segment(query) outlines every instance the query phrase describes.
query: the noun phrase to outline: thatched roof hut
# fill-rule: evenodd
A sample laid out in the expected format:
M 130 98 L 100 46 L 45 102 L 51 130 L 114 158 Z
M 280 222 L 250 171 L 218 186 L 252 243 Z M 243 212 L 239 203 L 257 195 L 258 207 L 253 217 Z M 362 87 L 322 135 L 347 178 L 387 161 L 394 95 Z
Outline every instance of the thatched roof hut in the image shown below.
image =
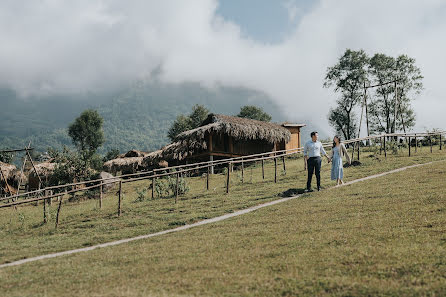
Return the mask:
M 56 167 L 56 163 L 54 163 L 47 161 L 48 162 L 43 162 L 35 165 L 35 171 L 33 167 L 29 170 L 29 175 L 32 176 L 36 176 L 36 172 L 37 170 L 37 174 L 42 178 L 49 178 L 54 171 Z
M 264 140 L 270 143 L 277 143 L 282 141 L 289 142 L 291 135 L 289 130 L 278 124 L 244 118 L 218 114 L 209 114 L 207 118 L 200 127 L 183 132 L 176 137 L 177 141 L 182 141 L 186 140 L 191 143 L 195 142 L 199 143 L 203 141 L 205 135 L 213 132 L 225 134 L 235 139 L 244 140 Z
M 144 157 L 118 157 L 118 158 L 110 160 L 104 163 L 103 168 L 105 172 L 108 172 L 114 174 L 112 175 L 116 175 L 117 172 L 121 172 L 123 174 L 134 173 L 138 171 L 141 167 L 142 163 Z
M 36 174 L 36 171 L 42 181 L 46 183 L 49 181 L 56 167 L 56 163 L 49 162 L 53 160 L 43 162 L 35 165 L 35 171 L 33 167 L 28 171 L 28 176 L 29 188 L 30 190 L 37 189 L 38 189 L 39 185 L 39 179 Z
M 175 142 L 166 146 L 162 150 L 162 154 L 163 158 L 170 160 L 174 159 L 180 161 L 190 157 L 199 158 L 205 156 L 233 157 L 271 151 L 278 149 L 280 144 L 284 145 L 291 139 L 291 134 L 288 129 L 278 124 L 237 117 L 218 114 L 209 114 L 206 120 L 198 128 L 186 131 L 178 135 Z
M 17 170 L 16 166 L 11 164 L 5 163 L 4 163 L 0 161 L 0 169 L 3 174 L 4 178 L 5 178 L 8 180 L 9 180 L 12 178 L 13 178 L 15 170 Z M 2 181 L 3 179 L 3 178 L 1 179 Z

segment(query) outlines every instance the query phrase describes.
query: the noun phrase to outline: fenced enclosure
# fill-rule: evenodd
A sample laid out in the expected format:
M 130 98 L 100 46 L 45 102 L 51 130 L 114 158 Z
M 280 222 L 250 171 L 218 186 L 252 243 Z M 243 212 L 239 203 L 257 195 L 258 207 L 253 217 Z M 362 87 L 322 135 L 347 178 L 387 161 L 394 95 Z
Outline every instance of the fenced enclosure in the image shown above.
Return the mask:
M 231 182 L 236 174 L 242 186 L 246 181 L 248 171 L 257 166 L 257 174 L 261 175 L 261 180 L 270 180 L 277 183 L 281 176 L 287 174 L 287 163 L 293 159 L 302 160 L 302 154 L 303 148 L 284 150 L 222 160 L 196 163 L 192 164 L 168 167 L 163 169 L 124 175 L 117 177 L 87 181 L 43 188 L 38 190 L 17 195 L 1 198 L 4 204 L 0 204 L 0 208 L 15 207 L 25 204 L 43 202 L 43 215 L 44 223 L 48 222 L 49 206 L 55 199 L 57 203 L 56 226 L 58 226 L 61 209 L 64 201 L 70 196 L 74 197 L 78 193 L 87 194 L 93 190 L 99 192 L 95 196 L 98 200 L 100 210 L 102 208 L 104 187 L 117 186 L 116 216 L 122 216 L 123 185 L 140 181 L 148 181 L 149 186 L 145 189 L 150 189 L 152 198 L 161 198 L 159 188 L 161 183 L 164 183 L 167 177 L 169 180 L 172 203 L 177 203 L 183 192 L 181 185 L 185 178 L 191 176 L 202 177 L 203 191 L 209 191 L 212 187 L 212 168 L 216 168 L 220 172 L 224 173 L 224 192 L 228 195 L 231 191 Z M 431 153 L 434 145 L 439 145 L 439 149 L 442 150 L 445 131 L 421 133 L 389 134 L 378 135 L 344 141 L 350 148 L 352 154 L 359 162 L 360 150 L 373 149 L 386 157 L 390 148 L 401 147 L 405 144 L 408 148 L 408 155 L 410 156 L 419 149 L 419 143 L 429 146 Z M 265 176 L 265 169 L 268 165 L 272 171 L 271 176 Z M 330 148 L 331 143 L 325 143 L 324 146 Z M 220 177 L 219 182 L 223 182 Z

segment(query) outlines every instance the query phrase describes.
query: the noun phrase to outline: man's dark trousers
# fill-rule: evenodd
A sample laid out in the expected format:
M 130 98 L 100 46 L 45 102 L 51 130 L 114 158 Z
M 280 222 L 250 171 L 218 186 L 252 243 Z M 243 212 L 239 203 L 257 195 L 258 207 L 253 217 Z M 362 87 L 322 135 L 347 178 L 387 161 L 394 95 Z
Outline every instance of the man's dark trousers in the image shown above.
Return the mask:
M 315 173 L 317 181 L 317 188 L 320 189 L 320 177 L 321 161 L 321 157 L 312 157 L 308 159 L 307 164 L 308 173 L 307 184 L 307 189 L 310 190 L 311 188 L 311 186 L 312 176 L 315 171 Z

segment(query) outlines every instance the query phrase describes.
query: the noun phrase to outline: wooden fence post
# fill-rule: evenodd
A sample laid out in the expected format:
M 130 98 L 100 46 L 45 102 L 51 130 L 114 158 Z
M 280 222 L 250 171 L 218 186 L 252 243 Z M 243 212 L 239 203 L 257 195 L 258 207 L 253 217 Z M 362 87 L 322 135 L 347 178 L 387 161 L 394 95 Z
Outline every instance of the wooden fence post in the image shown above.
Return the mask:
M 119 183 L 118 201 L 118 217 L 122 216 L 121 215 L 121 208 L 122 192 L 122 180 L 120 180 Z
M 177 173 L 176 176 L 176 183 L 175 192 L 176 190 L 175 197 L 175 203 L 177 203 L 178 196 L 179 192 L 179 173 Z
M 104 189 L 103 188 L 103 184 L 101 179 L 101 186 L 99 188 L 99 208 L 102 209 L 102 194 Z
M 411 139 L 409 136 L 408 141 L 409 158 L 411 155 Z
M 243 158 L 240 160 L 242 160 L 241 163 L 241 171 L 242 179 L 242 183 L 244 183 L 244 165 Z
M 56 219 L 55 228 L 57 229 L 59 222 L 60 211 L 61 209 L 62 204 L 63 196 L 61 196 L 59 202 L 58 208 L 57 210 Z
M 358 162 L 360 159 L 360 146 L 361 142 L 358 142 L 357 156 Z
M 285 160 L 285 156 L 282 156 L 283 166 L 284 175 L 286 175 L 286 167 Z
M 354 157 L 354 155 L 356 143 L 353 143 L 352 148 L 352 155 L 351 160 L 353 163 Z
M 274 182 L 277 183 L 277 157 L 275 157 L 274 160 Z
M 208 165 L 207 170 L 206 185 L 206 189 L 209 190 L 209 180 L 210 168 Z
M 442 150 L 442 135 L 441 134 L 439 135 L 440 139 L 440 150 Z
M 262 167 L 262 179 L 264 180 L 265 179 L 264 166 L 264 161 L 263 156 L 261 161 Z
M 43 199 L 43 209 L 44 223 L 45 225 L 48 221 L 48 212 L 47 199 Z M 47 190 L 45 190 L 44 193 L 44 197 L 48 196 L 47 195 Z
M 230 178 L 231 164 L 229 161 L 227 168 L 227 178 L 226 189 L 226 193 L 229 193 Z
M 384 150 L 385 158 L 387 158 L 386 143 L 386 138 L 384 135 L 384 140 L 383 145 L 384 143 L 384 149 L 383 147 Z
M 382 153 L 382 149 L 383 143 L 382 138 L 384 137 L 380 137 L 380 156 Z
M 416 134 L 415 135 L 415 152 L 417 152 L 418 144 Z
M 52 198 L 49 198 L 48 201 L 48 205 L 51 206 L 52 204 Z M 48 193 L 48 195 L 52 195 L 53 194 L 53 190 L 49 190 Z

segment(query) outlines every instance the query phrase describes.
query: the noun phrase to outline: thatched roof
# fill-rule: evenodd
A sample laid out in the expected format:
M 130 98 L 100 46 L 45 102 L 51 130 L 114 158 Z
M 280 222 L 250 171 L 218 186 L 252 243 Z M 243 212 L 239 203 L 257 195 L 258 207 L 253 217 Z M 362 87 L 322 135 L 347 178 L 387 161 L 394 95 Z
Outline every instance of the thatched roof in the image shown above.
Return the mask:
M 0 168 L 4 176 L 7 180 L 12 179 L 14 176 L 15 170 L 17 169 L 16 166 L 11 164 L 0 162 Z
M 143 165 L 147 167 L 153 166 L 157 166 L 162 160 L 162 153 L 163 151 L 161 149 L 150 153 L 147 153 L 144 157 L 143 161 Z
M 36 164 L 35 167 L 37 172 L 41 178 L 44 177 L 49 177 L 54 171 L 56 167 L 56 163 L 46 162 L 41 162 L 43 163 Z M 36 177 L 34 168 L 31 168 L 29 171 L 29 176 L 32 177 Z
M 286 143 L 290 140 L 291 134 L 289 130 L 278 124 L 243 118 L 218 114 L 209 114 L 207 118 L 200 127 L 183 132 L 176 137 L 176 142 L 170 144 L 162 148 L 162 157 L 168 160 L 173 159 L 182 160 L 198 151 L 207 150 L 206 135 L 212 132 L 219 134 L 226 134 L 238 140 L 262 140 L 274 144 L 282 141 Z
M 290 132 L 285 128 L 280 125 L 273 123 L 237 117 L 218 114 L 209 114 L 207 118 L 200 127 L 183 132 L 176 137 L 177 141 L 199 142 L 203 140 L 206 133 L 215 132 L 225 134 L 240 140 L 263 140 L 273 144 L 281 141 L 288 142 L 291 136 Z
M 110 160 L 104 163 L 103 167 L 104 171 L 111 173 L 115 173 L 119 171 L 133 172 L 137 170 L 140 165 L 141 167 L 144 157 L 124 157 L 122 158 L 118 158 Z
M 149 154 L 151 153 L 144 152 L 137 150 L 134 149 L 129 151 L 123 155 L 123 158 L 136 157 L 144 157 Z
M 175 142 L 168 145 L 162 148 L 162 155 L 163 159 L 170 160 L 182 160 L 188 157 L 193 155 L 196 151 L 203 150 L 207 149 L 207 144 L 204 139 L 201 141 L 194 141 L 188 142 L 188 140 Z

